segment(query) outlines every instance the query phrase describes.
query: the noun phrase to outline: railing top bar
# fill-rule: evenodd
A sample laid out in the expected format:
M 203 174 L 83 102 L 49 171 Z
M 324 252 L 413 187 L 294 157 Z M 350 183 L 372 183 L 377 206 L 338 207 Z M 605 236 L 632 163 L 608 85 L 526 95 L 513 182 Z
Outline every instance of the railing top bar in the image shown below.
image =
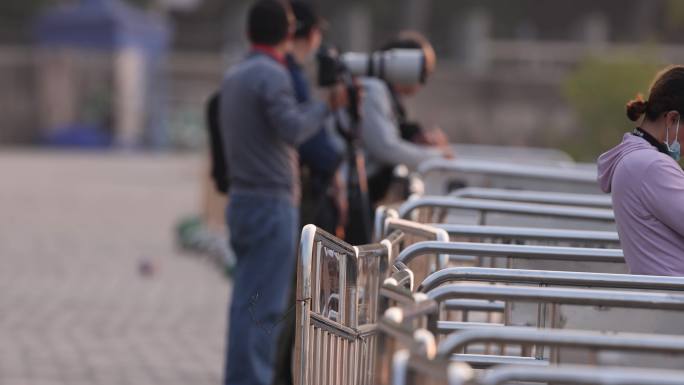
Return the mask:
M 550 303 L 574 305 L 594 306 L 670 310 L 684 310 L 684 295 L 654 292 L 646 292 L 584 289 L 570 288 L 536 287 L 499 286 L 489 285 L 448 284 L 436 288 L 426 293 L 429 298 L 439 302 L 451 299 L 478 299 Z
M 419 166 L 418 171 L 422 176 L 437 171 L 451 171 L 455 172 L 485 174 L 504 176 L 521 177 L 559 181 L 565 181 L 586 184 L 596 184 L 596 172 L 592 170 L 581 169 L 569 167 L 549 166 L 545 166 L 525 164 L 514 164 L 507 162 L 488 161 L 469 159 L 459 159 L 451 160 L 434 158 L 424 162 Z
M 478 383 L 482 385 L 499 385 L 511 382 L 528 382 L 561 383 L 580 385 L 664 385 L 684 385 L 684 372 L 675 370 L 653 369 L 640 369 L 621 367 L 601 367 L 577 365 L 562 365 L 560 366 L 500 366 L 487 371 L 484 376 L 479 379 Z M 458 384 L 458 379 L 450 384 Z
M 470 329 L 451 334 L 438 346 L 438 354 L 446 358 L 455 352 L 469 344 L 483 342 L 556 346 L 575 347 L 592 349 L 615 350 L 684 354 L 684 337 L 675 335 L 661 335 L 630 333 L 612 333 L 608 334 L 603 332 L 515 327 L 498 327 L 492 328 L 484 327 Z
M 466 363 L 474 369 L 489 369 L 495 366 L 503 365 L 548 366 L 550 361 L 544 360 L 540 360 L 533 357 L 504 356 L 498 355 L 472 354 L 455 354 L 450 357 L 450 362 L 462 362 Z
M 471 187 L 467 187 L 453 192 L 450 196 L 455 196 L 467 198 L 487 199 L 509 201 L 513 201 L 533 203 L 555 204 L 566 205 L 609 208 L 612 207 L 612 198 L 608 195 L 570 193 L 539 191 L 515 190 Z
M 537 216 L 592 220 L 607 222 L 614 222 L 614 214 L 612 210 L 608 209 L 592 208 L 572 206 L 554 205 L 514 202 L 509 202 L 492 200 L 437 196 L 424 196 L 404 202 L 399 209 L 400 217 L 405 218 L 414 210 L 421 207 L 435 207 L 451 209 L 462 209 Z
M 445 231 L 437 227 L 412 221 L 398 218 L 387 218 L 385 221 L 385 233 L 389 233 L 393 230 L 399 230 L 420 235 L 426 238 L 434 238 L 439 236 Z
M 619 249 L 608 249 L 565 247 L 496 244 L 480 243 L 423 241 L 414 244 L 401 251 L 395 260 L 407 264 L 415 258 L 421 255 L 438 253 L 445 254 L 460 254 L 474 256 L 509 257 L 531 259 L 558 260 L 624 263 L 623 251 Z
M 619 242 L 619 238 L 617 232 L 605 231 L 595 231 L 575 230 L 553 229 L 522 227 L 490 226 L 452 224 L 438 224 L 431 224 L 431 226 L 446 230 L 451 236 L 457 236 L 461 235 L 466 236 L 470 235 L 477 236 L 526 237 L 524 238 L 545 239 L 577 241 L 608 241 Z
M 684 277 L 672 277 L 641 275 L 574 272 L 514 269 L 469 267 L 452 267 L 440 270 L 429 275 L 418 287 L 418 291 L 429 291 L 442 284 L 455 281 L 479 281 L 505 283 L 544 284 L 568 286 L 604 287 L 630 289 L 661 290 L 684 291 Z
M 460 331 L 474 329 L 499 327 L 503 328 L 508 327 L 501 323 L 470 322 L 452 321 L 443 321 L 437 320 L 437 327 L 438 331 L 448 331 L 446 332 Z
M 574 165 L 576 164 L 571 157 L 567 153 L 555 148 L 519 146 L 505 146 L 457 143 L 450 144 L 459 159 L 482 159 L 486 156 L 490 156 L 493 154 L 499 159 L 507 161 L 513 159 L 517 162 L 528 164 L 547 164 L 551 163 L 556 164 L 569 164 Z

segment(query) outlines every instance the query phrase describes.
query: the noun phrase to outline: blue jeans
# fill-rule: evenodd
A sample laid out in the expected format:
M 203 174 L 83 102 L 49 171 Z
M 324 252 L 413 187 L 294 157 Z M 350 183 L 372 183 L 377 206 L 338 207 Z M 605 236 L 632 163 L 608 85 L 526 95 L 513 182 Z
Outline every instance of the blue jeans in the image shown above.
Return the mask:
M 282 318 L 285 312 L 295 266 L 298 223 L 298 211 L 291 202 L 286 199 L 262 195 L 237 193 L 231 195 L 227 213 L 227 222 L 229 227 L 231 243 L 237 259 L 234 275 L 233 295 L 230 310 L 224 385 L 271 385 L 273 380 L 275 355 Z

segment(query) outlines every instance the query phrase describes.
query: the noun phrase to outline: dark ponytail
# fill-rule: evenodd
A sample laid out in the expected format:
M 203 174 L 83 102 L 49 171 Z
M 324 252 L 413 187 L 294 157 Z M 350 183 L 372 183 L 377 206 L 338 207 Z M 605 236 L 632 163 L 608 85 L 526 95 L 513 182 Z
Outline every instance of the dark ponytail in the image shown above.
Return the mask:
M 642 95 L 637 95 L 637 98 L 627 103 L 626 108 L 626 112 L 629 119 L 633 121 L 637 121 L 644 115 L 648 121 L 655 121 L 664 113 L 671 111 L 677 111 L 681 113 L 684 109 L 684 66 L 680 65 L 674 65 L 666 68 L 657 75 L 650 89 L 648 100 L 644 101 Z

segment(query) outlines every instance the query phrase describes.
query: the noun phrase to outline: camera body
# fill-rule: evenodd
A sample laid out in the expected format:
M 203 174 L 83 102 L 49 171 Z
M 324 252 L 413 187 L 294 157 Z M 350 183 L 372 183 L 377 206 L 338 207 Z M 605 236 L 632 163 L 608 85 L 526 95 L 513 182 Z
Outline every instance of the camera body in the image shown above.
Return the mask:
M 394 49 L 369 53 L 350 52 L 341 54 L 333 47 L 328 46 L 320 49 L 317 55 L 318 63 L 318 82 L 320 86 L 325 87 L 331 86 L 339 82 L 345 75 L 377 77 L 393 84 L 402 85 L 412 85 L 426 82 L 427 70 L 425 54 L 421 49 Z

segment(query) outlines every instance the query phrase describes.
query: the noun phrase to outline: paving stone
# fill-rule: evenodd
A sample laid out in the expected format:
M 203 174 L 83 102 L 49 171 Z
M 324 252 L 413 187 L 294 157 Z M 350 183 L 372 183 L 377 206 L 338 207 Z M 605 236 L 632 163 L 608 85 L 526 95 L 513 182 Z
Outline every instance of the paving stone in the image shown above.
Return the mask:
M 0 316 L 0 385 L 74 385 L 219 384 L 221 378 L 226 311 L 229 284 L 214 267 L 176 250 L 173 235 L 174 224 L 182 217 L 200 211 L 202 156 L 13 151 L 3 149 L 0 158 Z M 156 272 L 147 278 L 138 272 L 142 261 L 151 261 Z

